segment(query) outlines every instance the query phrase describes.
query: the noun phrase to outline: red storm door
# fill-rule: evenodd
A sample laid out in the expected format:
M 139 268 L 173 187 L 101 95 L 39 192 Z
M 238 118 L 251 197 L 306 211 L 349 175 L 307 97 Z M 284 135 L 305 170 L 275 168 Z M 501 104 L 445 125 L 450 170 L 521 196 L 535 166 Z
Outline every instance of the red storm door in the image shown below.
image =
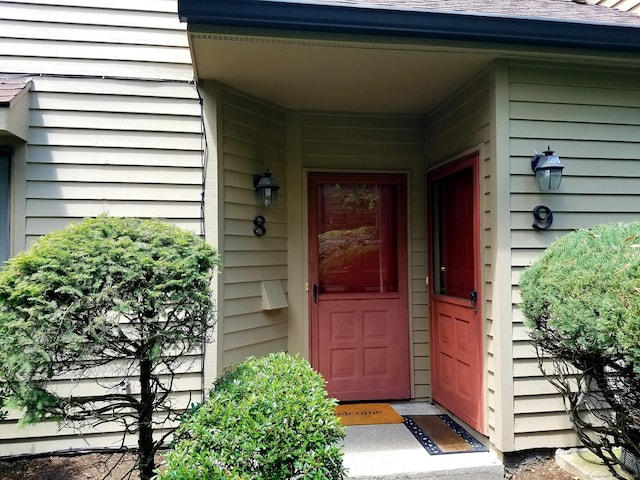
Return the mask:
M 403 399 L 410 397 L 409 334 L 407 305 L 406 216 L 406 177 L 401 175 L 349 174 L 309 174 L 310 303 L 311 321 L 311 349 L 312 365 L 326 378 L 328 394 L 342 401 L 359 400 Z
M 483 403 L 482 332 L 480 321 L 478 291 L 478 266 L 479 250 L 477 192 L 478 155 L 474 154 L 429 175 L 428 185 L 431 201 L 430 217 L 431 269 L 430 324 L 432 383 L 433 399 L 479 431 L 483 432 Z

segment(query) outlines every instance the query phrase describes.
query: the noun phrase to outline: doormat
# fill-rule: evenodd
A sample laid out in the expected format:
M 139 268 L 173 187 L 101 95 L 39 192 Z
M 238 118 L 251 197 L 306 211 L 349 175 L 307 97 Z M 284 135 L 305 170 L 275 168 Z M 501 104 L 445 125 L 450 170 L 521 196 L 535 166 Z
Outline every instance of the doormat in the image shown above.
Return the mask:
M 487 448 L 478 441 L 462 427 L 444 413 L 440 415 L 423 415 L 403 416 L 405 424 L 429 454 L 434 455 L 470 452 L 487 452 Z
M 384 424 L 403 423 L 404 419 L 389 404 L 383 403 L 358 403 L 356 404 L 342 404 L 336 407 L 336 415 L 342 424 L 346 426 Z

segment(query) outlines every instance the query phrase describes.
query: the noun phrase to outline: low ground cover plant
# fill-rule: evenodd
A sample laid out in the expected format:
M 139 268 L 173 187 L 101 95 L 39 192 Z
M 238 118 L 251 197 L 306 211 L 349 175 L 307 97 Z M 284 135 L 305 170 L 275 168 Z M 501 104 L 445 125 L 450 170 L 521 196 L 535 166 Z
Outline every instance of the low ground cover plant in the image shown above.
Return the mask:
M 619 459 L 618 447 L 640 459 L 640 222 L 599 225 L 591 229 L 572 232 L 553 243 L 536 262 L 523 273 L 520 280 L 522 299 L 521 308 L 527 320 L 531 339 L 537 351 L 541 369 L 562 395 L 571 421 L 582 442 L 605 462 L 616 477 L 622 478 L 614 467 L 628 463 Z
M 216 381 L 207 401 L 187 414 L 177 432 L 173 448 L 166 456 L 166 466 L 159 475 L 159 480 L 209 480 L 224 479 L 269 480 L 303 479 L 312 480 L 343 480 L 342 453 L 339 444 L 344 435 L 344 429 L 335 415 L 335 400 L 327 397 L 323 379 L 305 360 L 283 353 L 279 353 L 260 358 L 251 358 L 231 368 Z

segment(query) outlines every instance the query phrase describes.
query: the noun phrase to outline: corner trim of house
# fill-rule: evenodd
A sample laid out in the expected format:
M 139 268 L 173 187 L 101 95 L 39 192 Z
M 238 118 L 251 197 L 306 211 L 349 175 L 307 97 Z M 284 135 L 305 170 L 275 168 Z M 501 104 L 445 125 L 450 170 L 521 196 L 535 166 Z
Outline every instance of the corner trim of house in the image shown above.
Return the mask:
M 513 451 L 515 447 L 515 427 L 513 361 L 513 331 L 511 303 L 511 268 L 510 255 L 495 257 L 495 278 L 500 280 L 495 283 L 493 293 L 493 311 L 495 326 L 493 330 L 494 342 L 494 375 L 500 386 L 496 391 L 493 408 L 495 413 L 494 420 L 494 434 L 490 441 L 500 452 Z M 510 159 L 509 140 L 509 62 L 503 59 L 495 63 L 493 72 L 492 105 L 492 125 L 490 154 L 496 163 L 495 172 L 495 182 L 492 186 L 497 192 L 490 209 L 495 211 L 496 246 L 495 251 L 508 251 L 510 247 L 509 171 L 507 167 Z

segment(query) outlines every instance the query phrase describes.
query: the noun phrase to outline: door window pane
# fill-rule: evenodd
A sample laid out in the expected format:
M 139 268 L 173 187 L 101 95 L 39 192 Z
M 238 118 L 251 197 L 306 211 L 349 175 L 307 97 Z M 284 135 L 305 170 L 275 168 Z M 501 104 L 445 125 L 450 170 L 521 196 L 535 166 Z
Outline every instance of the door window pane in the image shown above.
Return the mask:
M 473 206 L 473 172 L 472 168 L 466 168 L 433 182 L 432 187 L 433 254 L 434 261 L 433 265 L 434 293 L 464 298 L 468 298 L 474 288 L 474 250 L 473 235 L 474 229 Z
M 321 293 L 342 292 L 398 292 L 397 237 L 397 185 L 386 184 L 328 183 L 318 185 L 318 252 L 319 286 Z

